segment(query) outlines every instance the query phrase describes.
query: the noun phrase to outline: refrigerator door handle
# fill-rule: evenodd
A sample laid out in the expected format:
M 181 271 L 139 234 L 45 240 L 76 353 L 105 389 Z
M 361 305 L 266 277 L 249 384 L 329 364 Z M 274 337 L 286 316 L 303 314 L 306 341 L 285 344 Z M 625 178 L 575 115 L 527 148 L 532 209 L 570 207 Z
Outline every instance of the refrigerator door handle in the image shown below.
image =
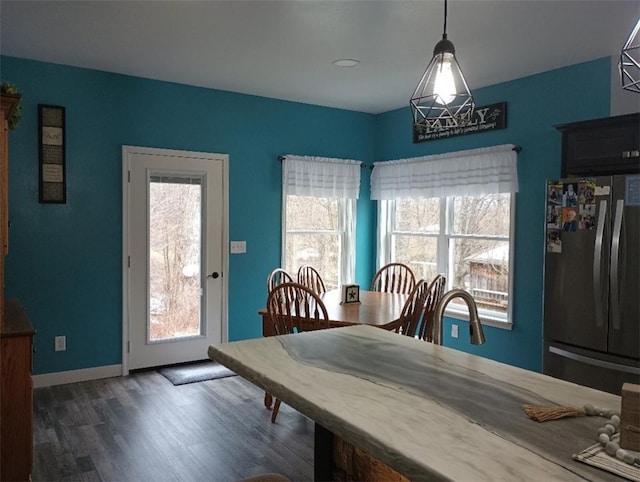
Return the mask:
M 614 370 L 624 372 L 631 373 L 636 375 L 640 374 L 640 368 L 635 367 L 593 358 L 582 355 L 551 346 L 549 348 L 549 352 L 565 358 L 571 359 L 580 362 L 595 366 Z
M 595 310 L 595 317 L 596 327 L 600 328 L 604 326 L 604 318 L 602 298 L 602 283 L 601 268 L 603 259 L 602 255 L 605 223 L 606 222 L 607 200 L 601 200 L 596 231 L 595 246 L 593 264 L 593 283 Z
M 621 324 L 619 296 L 619 278 L 618 273 L 619 267 L 620 245 L 620 238 L 621 234 L 624 208 L 624 199 L 618 199 L 616 203 L 616 208 L 613 228 L 611 254 L 610 282 L 612 327 L 616 330 L 620 330 Z

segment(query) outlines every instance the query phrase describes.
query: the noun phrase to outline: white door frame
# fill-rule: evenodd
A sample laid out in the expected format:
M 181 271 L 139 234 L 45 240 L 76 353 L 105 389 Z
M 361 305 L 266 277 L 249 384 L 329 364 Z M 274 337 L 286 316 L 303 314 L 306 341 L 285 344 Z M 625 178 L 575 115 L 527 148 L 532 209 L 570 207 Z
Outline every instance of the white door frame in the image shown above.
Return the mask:
M 201 157 L 205 159 L 223 159 L 223 191 L 222 249 L 222 280 L 221 335 L 223 343 L 228 341 L 228 276 L 229 254 L 229 210 L 229 156 L 225 154 L 216 154 L 200 152 L 143 147 L 122 145 L 122 189 L 123 193 L 122 214 L 122 228 L 123 232 L 122 243 L 122 367 L 122 376 L 129 375 L 129 352 L 130 330 L 129 305 L 129 201 L 129 169 L 128 154 L 141 154 L 190 157 Z

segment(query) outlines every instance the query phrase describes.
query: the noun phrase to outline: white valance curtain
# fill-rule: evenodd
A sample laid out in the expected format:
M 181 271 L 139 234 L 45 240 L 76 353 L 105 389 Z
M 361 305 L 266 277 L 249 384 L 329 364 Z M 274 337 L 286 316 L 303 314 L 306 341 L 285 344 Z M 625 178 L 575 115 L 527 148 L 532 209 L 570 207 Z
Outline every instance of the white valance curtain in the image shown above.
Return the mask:
M 351 199 L 358 199 L 359 195 L 361 168 L 361 161 L 318 157 L 286 155 L 283 159 L 283 190 L 285 194 L 292 195 L 322 197 L 333 197 Z
M 517 153 L 513 144 L 508 144 L 491 147 L 461 151 L 436 155 L 374 163 L 371 179 L 371 200 L 388 200 L 408 198 L 425 198 L 455 196 L 473 196 L 508 192 L 513 193 L 518 192 L 517 165 Z

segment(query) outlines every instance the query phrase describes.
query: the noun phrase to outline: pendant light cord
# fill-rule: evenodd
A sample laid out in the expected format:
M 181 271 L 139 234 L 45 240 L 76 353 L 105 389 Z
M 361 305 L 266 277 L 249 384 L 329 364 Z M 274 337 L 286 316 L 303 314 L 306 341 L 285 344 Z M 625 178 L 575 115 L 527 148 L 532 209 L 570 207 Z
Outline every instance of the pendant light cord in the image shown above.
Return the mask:
M 446 34 L 447 28 L 447 0 L 444 0 L 444 18 L 443 35 L 443 39 L 447 39 L 447 32 Z

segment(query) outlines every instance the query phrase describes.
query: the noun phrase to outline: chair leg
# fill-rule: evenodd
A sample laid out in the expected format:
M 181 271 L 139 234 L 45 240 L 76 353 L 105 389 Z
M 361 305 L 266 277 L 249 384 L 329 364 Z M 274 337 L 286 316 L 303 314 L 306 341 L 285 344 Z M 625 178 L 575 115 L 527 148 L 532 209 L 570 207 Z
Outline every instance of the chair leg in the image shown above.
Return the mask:
M 280 400 L 276 398 L 272 413 L 271 420 L 272 423 L 276 423 L 275 422 L 280 406 L 281 402 Z
M 272 396 L 267 392 L 265 392 L 264 399 L 264 404 L 266 408 L 271 408 L 272 402 Z

